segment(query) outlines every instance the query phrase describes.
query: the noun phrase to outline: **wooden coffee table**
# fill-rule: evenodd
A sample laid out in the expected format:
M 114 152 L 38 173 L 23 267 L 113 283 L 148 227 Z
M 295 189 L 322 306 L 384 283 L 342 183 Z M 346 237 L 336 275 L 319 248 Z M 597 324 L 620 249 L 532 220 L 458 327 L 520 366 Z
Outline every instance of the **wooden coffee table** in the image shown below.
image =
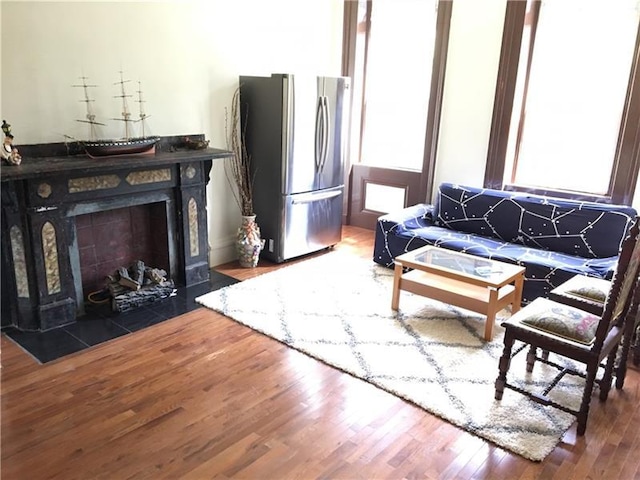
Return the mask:
M 513 314 L 520 309 L 525 268 L 518 266 L 432 246 L 426 246 L 395 257 L 394 281 L 391 306 L 394 311 L 398 309 L 401 290 L 410 292 L 486 315 L 484 338 L 488 341 L 492 339 L 496 313 L 511 303 Z M 403 267 L 412 268 L 407 273 L 403 273 Z

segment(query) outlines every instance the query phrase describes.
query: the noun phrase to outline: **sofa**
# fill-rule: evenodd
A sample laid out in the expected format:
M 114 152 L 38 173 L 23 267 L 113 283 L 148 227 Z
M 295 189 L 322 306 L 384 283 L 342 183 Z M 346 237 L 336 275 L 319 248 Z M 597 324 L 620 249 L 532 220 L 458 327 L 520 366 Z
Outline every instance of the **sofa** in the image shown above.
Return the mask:
M 523 304 L 529 303 L 538 297 L 546 297 L 550 291 L 577 274 L 610 280 L 614 272 L 620 247 L 637 213 L 635 209 L 627 206 L 575 201 L 515 192 L 478 188 L 445 183 L 439 186 L 434 204 L 418 204 L 379 217 L 376 228 L 373 260 L 377 263 L 392 268 L 396 256 L 428 244 L 526 267 L 523 294 Z

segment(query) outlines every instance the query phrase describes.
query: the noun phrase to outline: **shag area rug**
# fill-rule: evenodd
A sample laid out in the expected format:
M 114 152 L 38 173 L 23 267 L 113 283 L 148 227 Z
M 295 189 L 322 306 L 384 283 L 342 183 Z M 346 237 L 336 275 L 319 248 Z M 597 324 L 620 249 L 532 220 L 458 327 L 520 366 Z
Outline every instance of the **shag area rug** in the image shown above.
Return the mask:
M 196 301 L 272 338 L 402 398 L 478 436 L 531 460 L 540 461 L 551 452 L 576 418 L 551 407 L 542 406 L 511 390 L 506 390 L 501 401 L 494 400 L 494 383 L 498 373 L 498 360 L 502 352 L 503 329 L 497 321 L 493 342 L 483 340 L 484 316 L 401 291 L 399 312 L 390 309 L 393 277 L 393 271 L 369 261 L 337 252 L 331 252 L 200 296 Z M 538 362 L 531 375 L 525 372 L 525 351 L 514 357 L 510 371 L 511 381 L 528 388 L 537 388 L 539 377 L 552 378 L 554 370 Z M 582 379 L 567 375 L 552 392 L 552 396 L 575 407 L 579 404 Z

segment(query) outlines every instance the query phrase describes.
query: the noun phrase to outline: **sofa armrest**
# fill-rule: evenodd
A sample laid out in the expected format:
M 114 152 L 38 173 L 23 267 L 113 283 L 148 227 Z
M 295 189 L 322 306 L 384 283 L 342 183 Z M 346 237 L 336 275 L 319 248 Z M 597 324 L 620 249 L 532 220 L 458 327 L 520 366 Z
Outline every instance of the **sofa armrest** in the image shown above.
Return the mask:
M 433 226 L 435 209 L 433 205 L 421 203 L 380 216 L 376 224 L 374 250 L 373 260 L 377 263 L 389 267 L 394 265 L 394 256 L 407 250 L 420 247 L 426 243 L 417 235 L 413 235 L 411 231 L 418 231 L 425 227 Z M 404 238 L 406 234 L 410 239 Z
M 378 224 L 385 224 L 384 231 L 388 231 L 393 227 L 397 231 L 404 231 L 434 225 L 434 216 L 435 206 L 430 204 L 422 203 L 410 206 L 398 211 L 396 211 L 383 215 L 378 218 Z

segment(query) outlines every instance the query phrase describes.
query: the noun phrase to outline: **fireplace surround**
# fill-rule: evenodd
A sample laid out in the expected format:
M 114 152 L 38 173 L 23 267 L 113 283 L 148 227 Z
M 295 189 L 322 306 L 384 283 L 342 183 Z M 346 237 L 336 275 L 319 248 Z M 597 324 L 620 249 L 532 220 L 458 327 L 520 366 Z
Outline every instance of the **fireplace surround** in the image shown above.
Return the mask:
M 229 151 L 211 148 L 193 150 L 185 147 L 185 137 L 163 137 L 157 146 L 155 156 L 122 156 L 94 159 L 80 153 L 77 145 L 61 144 L 26 145 L 19 148 L 24 160 L 20 166 L 3 165 L 0 171 L 2 206 L 1 242 L 2 252 L 2 289 L 1 302 L 2 326 L 11 325 L 23 331 L 43 331 L 72 323 L 84 313 L 84 300 L 88 292 L 83 290 L 81 253 L 83 242 L 78 240 L 86 224 L 86 215 L 152 205 L 154 215 L 162 215 L 162 244 L 166 244 L 167 274 L 178 286 L 192 286 L 209 280 L 208 241 L 206 210 L 206 189 L 213 160 L 229 157 Z M 190 140 L 204 139 L 204 135 L 189 135 Z

